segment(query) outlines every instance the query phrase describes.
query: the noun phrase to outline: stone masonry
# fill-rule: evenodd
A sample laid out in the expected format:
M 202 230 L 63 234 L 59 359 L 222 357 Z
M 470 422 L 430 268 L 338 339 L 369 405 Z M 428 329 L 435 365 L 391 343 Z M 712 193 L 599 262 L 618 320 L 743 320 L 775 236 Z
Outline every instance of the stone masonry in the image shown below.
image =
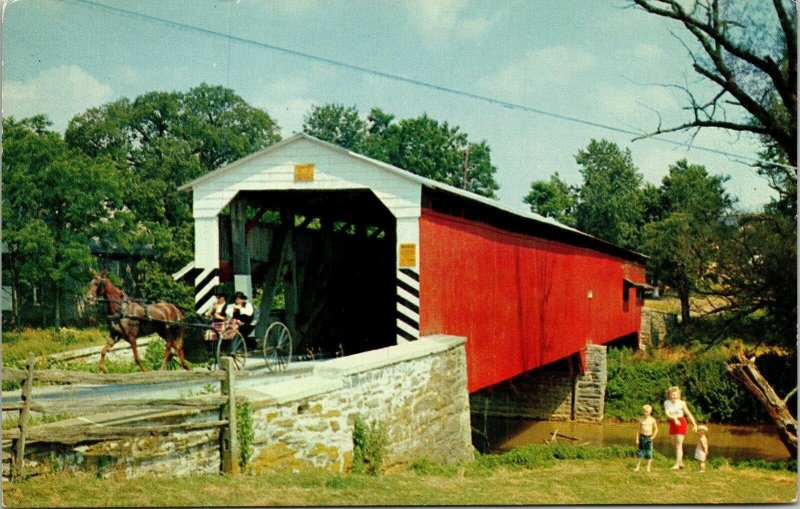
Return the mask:
M 607 381 L 607 346 L 587 344 L 586 349 L 586 369 L 584 374 L 576 377 L 574 397 L 574 411 L 573 418 L 577 421 L 583 421 L 598 422 L 602 421 L 604 414 L 604 400 Z
M 656 347 L 663 343 L 669 333 L 677 324 L 677 315 L 654 310 L 650 308 L 644 307 L 642 309 L 639 342 L 639 349 L 644 349 L 650 347 Z
M 424 458 L 449 463 L 470 461 L 473 457 L 466 373 L 465 337 L 428 336 L 416 341 L 316 364 L 311 375 L 266 385 L 256 385 L 247 379 L 237 384 L 237 401 L 248 400 L 253 408 L 252 425 L 254 437 L 248 471 L 266 471 L 277 468 L 316 469 L 345 472 L 352 466 L 354 421 L 358 415 L 368 424 L 378 423 L 386 433 L 384 467 L 389 468 Z M 116 471 L 132 477 L 149 474 L 175 476 L 219 472 L 218 431 L 175 433 L 166 437 L 147 437 L 74 446 L 31 444 L 28 450 L 29 466 L 78 470 L 96 470 L 98 474 Z M 198 422 L 217 419 L 217 413 L 198 413 L 187 420 Z M 177 421 L 165 416 L 160 423 Z
M 515 417 L 542 420 L 571 420 L 593 422 L 601 422 L 604 415 L 604 398 L 607 380 L 606 346 L 588 344 L 586 348 L 586 373 L 580 374 L 575 367 L 571 370 L 567 361 L 552 364 L 519 376 L 507 382 L 494 387 L 489 391 L 482 391 L 471 396 L 470 401 L 473 416 L 487 415 L 493 417 Z
M 384 463 L 385 468 L 424 458 L 446 462 L 469 461 L 472 457 L 468 394 L 466 388 L 466 361 L 462 338 L 432 336 L 421 340 L 331 361 L 319 366 L 312 377 L 302 380 L 306 389 L 296 387 L 296 382 L 286 382 L 294 387 L 268 386 L 263 389 L 272 392 L 272 397 L 265 400 L 254 413 L 255 452 L 251 465 L 252 470 L 266 470 L 277 467 L 320 468 L 341 472 L 348 470 L 352 463 L 353 444 L 352 433 L 355 417 L 360 416 L 367 424 L 378 423 L 385 430 L 387 442 Z M 259 398 L 250 391 L 247 398 L 257 402 Z

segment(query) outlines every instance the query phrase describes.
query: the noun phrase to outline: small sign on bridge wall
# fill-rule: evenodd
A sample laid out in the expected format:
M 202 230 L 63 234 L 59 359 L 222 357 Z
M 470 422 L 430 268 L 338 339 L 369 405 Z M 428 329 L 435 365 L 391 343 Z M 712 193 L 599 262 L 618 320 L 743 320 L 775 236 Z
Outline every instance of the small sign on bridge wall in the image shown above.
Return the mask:
M 416 267 L 416 243 L 401 243 L 399 250 L 399 267 Z
M 315 165 L 312 163 L 308 163 L 304 164 L 296 164 L 294 167 L 294 182 L 310 182 L 314 181 L 314 177 Z

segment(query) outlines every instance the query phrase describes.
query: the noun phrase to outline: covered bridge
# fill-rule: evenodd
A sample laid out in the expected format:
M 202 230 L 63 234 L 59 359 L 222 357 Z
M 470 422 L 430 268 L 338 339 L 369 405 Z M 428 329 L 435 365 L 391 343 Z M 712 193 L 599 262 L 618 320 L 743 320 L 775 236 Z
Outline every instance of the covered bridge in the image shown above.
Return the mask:
M 221 282 L 232 281 L 236 289 L 252 297 L 257 289 L 260 297 L 259 315 L 264 318 L 282 307 L 284 320 L 296 336 L 295 351 L 358 353 L 438 333 L 467 336 L 468 390 L 474 392 L 561 359 L 584 353 L 587 343 L 603 344 L 639 333 L 645 257 L 535 214 L 510 208 L 498 202 L 417 175 L 303 134 L 298 134 L 186 184 L 181 189 L 192 190 L 195 225 L 195 261 L 178 274 L 194 282 L 196 309 L 202 312 L 212 304 L 214 291 Z M 260 318 L 255 335 L 263 334 L 269 321 Z

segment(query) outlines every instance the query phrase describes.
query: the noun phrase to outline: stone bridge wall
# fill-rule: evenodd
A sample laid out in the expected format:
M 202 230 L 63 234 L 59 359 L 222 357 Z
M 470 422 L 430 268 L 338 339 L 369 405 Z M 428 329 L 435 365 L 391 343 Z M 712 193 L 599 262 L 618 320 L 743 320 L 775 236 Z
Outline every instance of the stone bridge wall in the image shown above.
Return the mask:
M 446 462 L 470 461 L 473 456 L 466 374 L 465 338 L 450 336 L 428 336 L 420 340 L 317 364 L 312 375 L 257 387 L 252 379 L 237 382 L 237 400 L 247 399 L 253 407 L 252 424 L 254 438 L 249 470 L 261 471 L 284 467 L 295 469 L 315 468 L 343 472 L 351 468 L 353 453 L 353 426 L 357 415 L 367 423 L 379 423 L 385 431 L 387 442 L 383 465 L 388 468 L 423 458 Z M 167 437 L 147 437 L 74 446 L 31 444 L 26 455 L 44 468 L 109 471 L 123 471 L 129 477 L 151 474 L 173 476 L 218 472 L 220 463 L 217 430 L 173 434 Z M 216 412 L 195 415 L 189 420 L 200 422 L 218 418 Z
M 570 362 L 564 361 L 546 366 L 519 376 L 505 383 L 497 385 L 489 390 L 474 394 L 470 398 L 473 416 L 502 417 L 514 417 L 541 420 L 570 420 L 596 422 L 602 421 L 604 413 L 604 397 L 607 380 L 606 347 L 589 344 L 586 351 L 587 368 L 584 374 L 578 373 L 576 365 L 570 370 Z
M 678 322 L 678 317 L 674 314 L 657 311 L 651 308 L 644 307 L 642 309 L 639 339 L 639 348 L 644 349 L 650 347 L 657 347 L 661 345 L 667 337 L 670 332 L 675 328 Z

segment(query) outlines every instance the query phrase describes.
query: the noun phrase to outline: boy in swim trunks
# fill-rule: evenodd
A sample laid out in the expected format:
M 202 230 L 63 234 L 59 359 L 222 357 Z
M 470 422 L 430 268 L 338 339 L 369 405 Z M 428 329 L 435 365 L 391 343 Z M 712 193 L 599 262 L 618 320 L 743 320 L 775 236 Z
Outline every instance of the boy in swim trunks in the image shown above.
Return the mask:
M 643 417 L 639 422 L 636 438 L 636 443 L 638 448 L 637 453 L 638 460 L 634 471 L 639 471 L 642 459 L 647 458 L 646 471 L 650 472 L 653 455 L 653 440 L 658 432 L 658 427 L 657 422 L 652 416 L 652 407 L 647 404 L 643 406 Z

